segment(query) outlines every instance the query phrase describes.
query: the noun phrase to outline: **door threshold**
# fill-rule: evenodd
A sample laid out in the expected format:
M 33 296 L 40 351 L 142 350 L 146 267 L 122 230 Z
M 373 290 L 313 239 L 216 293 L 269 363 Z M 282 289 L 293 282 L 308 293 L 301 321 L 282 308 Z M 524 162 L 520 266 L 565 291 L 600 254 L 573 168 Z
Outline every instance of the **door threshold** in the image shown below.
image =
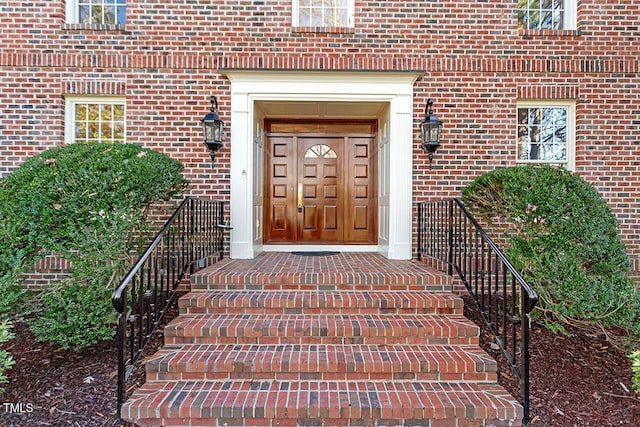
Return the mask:
M 261 249 L 265 252 L 290 252 L 294 251 L 299 252 L 328 251 L 349 252 L 378 252 L 378 245 L 324 245 L 302 244 L 280 244 L 278 245 L 263 245 Z

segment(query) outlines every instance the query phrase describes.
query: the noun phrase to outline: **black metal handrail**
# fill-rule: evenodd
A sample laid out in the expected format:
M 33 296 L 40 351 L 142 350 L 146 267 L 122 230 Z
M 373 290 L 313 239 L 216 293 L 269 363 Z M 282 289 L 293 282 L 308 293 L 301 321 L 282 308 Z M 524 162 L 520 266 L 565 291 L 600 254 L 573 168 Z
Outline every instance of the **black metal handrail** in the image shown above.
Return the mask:
M 498 247 L 486 233 L 459 199 L 418 203 L 418 258 L 429 257 L 446 264 L 449 274 L 457 273 L 477 305 L 484 319 L 520 381 L 521 401 L 524 411 L 524 425 L 530 425 L 530 394 L 529 364 L 530 314 L 538 300 L 537 294 L 515 269 Z
M 224 220 L 225 202 L 199 199 L 186 197 L 113 293 L 111 302 L 118 313 L 117 331 L 118 359 L 117 410 L 119 415 L 125 399 L 125 385 L 145 347 L 175 296 L 179 285 L 187 273 L 223 258 L 224 254 L 224 233 L 226 228 Z

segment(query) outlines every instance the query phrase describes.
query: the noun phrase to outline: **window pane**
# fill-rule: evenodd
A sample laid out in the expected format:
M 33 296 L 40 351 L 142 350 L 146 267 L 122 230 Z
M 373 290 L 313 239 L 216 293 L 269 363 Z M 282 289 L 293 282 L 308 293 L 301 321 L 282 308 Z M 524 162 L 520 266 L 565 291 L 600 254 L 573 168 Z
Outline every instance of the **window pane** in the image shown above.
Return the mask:
M 340 8 L 335 10 L 335 16 L 334 14 L 335 24 L 336 26 L 340 26 L 344 27 L 348 26 L 348 11 L 349 10 Z
M 123 4 L 123 6 L 119 6 L 117 9 L 117 23 L 120 24 L 125 24 L 126 20 L 126 8 Z
M 311 9 L 310 12 L 310 25 L 313 26 L 322 26 L 322 21 L 323 17 L 322 10 L 320 9 Z
M 98 140 L 100 135 L 100 129 L 99 122 L 89 122 L 88 125 L 88 138 Z
M 335 17 L 334 15 L 336 11 L 333 9 L 328 8 L 323 11 L 324 14 L 322 22 L 322 26 L 328 27 L 335 26 Z
M 111 6 L 107 6 L 103 8 L 103 11 L 104 15 L 103 22 L 105 24 L 116 24 L 116 18 L 115 7 Z
M 555 10 L 551 13 L 553 13 L 553 24 L 554 28 L 561 29 L 559 28 L 564 28 L 564 15 L 562 10 Z
M 100 105 L 98 104 L 87 104 L 88 111 L 87 120 L 95 121 L 98 120 L 100 113 Z
M 101 122 L 100 125 L 100 133 L 99 138 L 104 141 L 106 140 L 111 141 L 113 140 L 113 130 L 111 124 L 111 122 Z
M 87 131 L 86 122 L 82 121 L 76 123 L 75 134 L 75 139 L 76 141 L 85 140 L 87 137 Z
M 77 104 L 76 107 L 76 112 L 75 114 L 76 120 L 82 120 L 82 121 L 86 120 L 87 112 L 87 108 L 85 104 Z
M 114 125 L 114 139 L 120 142 L 124 141 L 124 123 L 122 122 L 115 122 Z
M 79 5 L 78 16 L 78 22 L 81 23 L 89 23 L 90 21 L 90 7 L 87 5 L 81 5 L 80 7 Z
M 93 5 L 90 10 L 90 16 L 89 23 L 94 24 L 100 24 L 102 21 L 102 10 L 101 6 Z
M 111 121 L 112 119 L 112 110 L 113 106 L 108 104 L 106 105 L 102 105 L 100 106 L 101 112 L 101 120 L 104 121 Z
M 310 13 L 310 9 L 300 9 L 299 24 L 301 26 L 311 26 Z
M 121 121 L 125 120 L 124 119 L 124 105 L 122 104 L 114 104 L 113 107 L 114 112 L 113 115 L 114 120 Z
M 337 155 L 334 150 L 330 147 L 326 145 L 322 144 L 318 144 L 309 148 L 305 153 L 305 158 L 337 158 Z

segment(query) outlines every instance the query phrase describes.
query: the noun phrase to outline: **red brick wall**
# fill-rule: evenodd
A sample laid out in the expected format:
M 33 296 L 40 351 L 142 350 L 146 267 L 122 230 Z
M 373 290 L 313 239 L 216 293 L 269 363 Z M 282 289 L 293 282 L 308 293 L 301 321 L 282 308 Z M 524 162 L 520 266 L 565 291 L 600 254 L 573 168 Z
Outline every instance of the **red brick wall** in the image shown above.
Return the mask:
M 423 72 L 425 77 L 415 84 L 415 201 L 455 196 L 468 181 L 483 172 L 514 163 L 515 102 L 525 98 L 568 98 L 576 100 L 577 137 L 576 171 L 596 186 L 616 213 L 636 271 L 640 271 L 640 184 L 638 136 L 640 125 L 640 42 L 640 3 L 632 0 L 578 0 L 578 30 L 557 32 L 517 31 L 516 1 L 355 1 L 355 27 L 322 33 L 291 27 L 290 2 L 271 0 L 200 1 L 166 0 L 129 1 L 126 27 L 104 30 L 66 23 L 64 0 L 4 1 L 0 8 L 0 177 L 8 174 L 24 160 L 42 149 L 63 143 L 64 95 L 89 93 L 127 96 L 127 140 L 169 153 L 183 162 L 193 183 L 192 193 L 227 198 L 229 190 L 229 146 L 219 152 L 214 170 L 202 144 L 198 122 L 207 111 L 209 94 L 218 95 L 221 117 L 229 126 L 230 84 L 221 74 L 220 69 L 409 70 Z M 420 151 L 417 131 L 427 97 L 435 98 L 434 111 L 445 123 L 441 149 L 436 153 L 433 171 L 428 169 L 426 155 Z

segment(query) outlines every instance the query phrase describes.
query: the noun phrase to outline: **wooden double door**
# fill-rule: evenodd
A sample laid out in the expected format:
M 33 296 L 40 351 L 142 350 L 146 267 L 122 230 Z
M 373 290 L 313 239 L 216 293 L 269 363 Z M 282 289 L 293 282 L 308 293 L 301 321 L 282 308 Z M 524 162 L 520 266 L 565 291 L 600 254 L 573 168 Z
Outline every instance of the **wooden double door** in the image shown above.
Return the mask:
M 265 173 L 265 243 L 346 244 L 375 244 L 377 236 L 376 148 L 374 135 L 286 134 L 270 133 L 267 138 Z

